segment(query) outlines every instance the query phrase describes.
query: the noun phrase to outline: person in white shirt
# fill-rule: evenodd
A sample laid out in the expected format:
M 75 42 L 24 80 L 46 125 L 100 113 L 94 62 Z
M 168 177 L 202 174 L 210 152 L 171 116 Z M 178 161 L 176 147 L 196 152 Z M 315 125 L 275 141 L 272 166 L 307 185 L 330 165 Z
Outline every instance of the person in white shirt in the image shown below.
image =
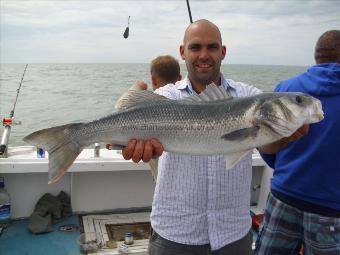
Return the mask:
M 174 84 L 178 81 L 182 79 L 182 75 L 180 73 L 180 67 L 179 63 L 177 59 L 170 55 L 160 55 L 152 60 L 150 66 L 150 74 L 152 89 L 155 90 L 170 83 Z M 143 81 L 137 81 L 133 84 L 134 89 L 141 90 L 146 90 L 149 86 Z
M 168 84 L 174 84 L 182 79 L 182 75 L 180 73 L 180 67 L 179 63 L 177 59 L 170 55 L 162 55 L 155 58 L 151 61 L 150 68 L 150 76 L 152 84 L 152 89 L 155 90 L 159 88 Z M 149 161 L 150 168 L 152 176 L 154 183 L 157 179 L 158 169 L 158 159 L 154 158 Z M 128 90 L 148 90 L 148 85 L 143 81 L 136 81 L 132 87 Z M 116 105 L 120 103 L 121 98 L 117 101 Z
M 251 254 L 251 243 L 250 190 L 252 162 L 251 153 L 245 156 L 230 170 L 226 171 L 226 163 L 223 155 L 205 156 L 193 156 L 164 152 L 161 144 L 155 139 L 145 141 L 132 139 L 122 152 L 125 159 L 131 159 L 135 162 L 143 161 L 148 163 L 152 157 L 160 156 L 158 174 L 151 215 L 151 224 L 154 231 L 149 244 L 149 254 L 154 255 L 180 255 L 221 254 L 244 255 Z M 221 62 L 226 57 L 226 48 L 222 43 L 221 35 L 217 26 L 208 20 L 198 20 L 190 25 L 186 30 L 180 50 L 181 57 L 186 63 L 188 74 L 186 78 L 176 83 L 167 85 L 154 92 L 174 100 L 178 100 L 203 91 L 208 84 L 213 83 L 224 88 L 231 96 L 236 97 L 250 96 L 261 92 L 260 90 L 250 85 L 224 78 L 220 71 Z

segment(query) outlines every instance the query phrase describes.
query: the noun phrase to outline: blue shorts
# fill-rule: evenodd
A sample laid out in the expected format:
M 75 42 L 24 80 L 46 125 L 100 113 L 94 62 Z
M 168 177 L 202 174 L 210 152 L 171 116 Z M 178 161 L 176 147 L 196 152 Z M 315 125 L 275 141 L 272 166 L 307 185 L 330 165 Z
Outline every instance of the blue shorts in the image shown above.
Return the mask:
M 300 254 L 301 247 L 303 246 L 303 255 L 340 255 L 340 218 L 333 217 L 329 217 L 302 211 L 283 202 L 276 198 L 270 193 L 267 201 L 264 222 L 260 229 L 256 244 L 254 255 L 296 255 Z

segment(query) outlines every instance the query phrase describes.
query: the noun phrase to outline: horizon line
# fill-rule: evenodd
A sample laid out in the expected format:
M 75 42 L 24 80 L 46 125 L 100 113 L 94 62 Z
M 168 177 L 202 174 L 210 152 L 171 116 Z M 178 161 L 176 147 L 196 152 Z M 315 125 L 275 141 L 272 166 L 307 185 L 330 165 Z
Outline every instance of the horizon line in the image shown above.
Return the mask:
M 45 64 L 148 64 L 149 66 L 150 62 L 0 62 L 0 65 L 5 64 L 23 64 L 21 65 L 28 64 L 40 64 L 38 65 Z M 302 67 L 308 67 L 312 65 L 308 65 L 288 64 L 268 64 L 248 63 L 222 63 L 221 66 L 232 65 L 249 65 L 268 66 L 283 66 Z M 178 63 L 181 65 L 185 65 L 185 63 L 180 63 L 182 62 Z

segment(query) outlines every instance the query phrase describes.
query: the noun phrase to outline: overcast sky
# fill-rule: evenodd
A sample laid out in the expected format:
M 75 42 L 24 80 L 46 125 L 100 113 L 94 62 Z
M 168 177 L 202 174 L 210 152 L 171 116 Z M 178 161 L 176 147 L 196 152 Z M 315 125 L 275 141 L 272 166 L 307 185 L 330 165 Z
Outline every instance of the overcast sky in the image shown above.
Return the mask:
M 185 0 L 170 1 L 128 1 L 90 1 L 46 0 L 42 1 L 34 0 L 19 1 L 13 0 L 1 0 L 1 40 L 1 52 L 0 59 L 1 63 L 43 63 L 70 62 L 74 63 L 85 62 L 147 63 L 156 56 L 162 54 L 170 54 L 179 59 L 179 46 L 183 37 L 183 33 L 189 22 L 189 17 Z M 296 0 L 276 1 L 207 1 L 190 0 L 191 11 L 194 20 L 205 18 L 211 20 L 221 28 L 223 42 L 228 48 L 227 56 L 223 63 L 240 64 L 313 65 L 313 51 L 316 40 L 324 31 L 332 29 L 340 29 L 340 4 L 338 0 L 300 1 Z M 128 39 L 123 39 L 123 33 L 127 25 L 128 16 L 131 16 L 130 23 L 130 35 Z

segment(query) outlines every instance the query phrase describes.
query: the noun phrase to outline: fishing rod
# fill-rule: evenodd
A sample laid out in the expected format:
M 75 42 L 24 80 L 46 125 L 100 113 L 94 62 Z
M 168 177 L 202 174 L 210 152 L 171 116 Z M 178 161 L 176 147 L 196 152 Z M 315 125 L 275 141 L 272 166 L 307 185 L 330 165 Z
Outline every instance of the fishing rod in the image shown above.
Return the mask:
M 190 20 L 190 23 L 193 23 L 191 12 L 190 7 L 189 0 L 186 0 L 188 11 L 189 16 Z
M 19 86 L 17 90 L 16 97 L 14 103 L 13 108 L 10 113 L 10 116 L 6 118 L 7 117 L 3 118 L 3 122 L 4 130 L 1 138 L 0 149 L 0 156 L 5 157 L 6 157 L 8 144 L 11 128 L 12 123 L 13 125 L 13 121 L 15 110 L 15 109 L 20 91 L 23 81 L 28 64 L 26 64 L 23 74 L 19 83 Z
M 126 40 L 127 39 L 129 35 L 129 25 L 130 15 L 128 18 L 128 25 L 125 30 L 123 36 Z
M 128 24 L 123 34 L 123 36 L 126 40 L 129 36 L 129 27 L 130 15 L 128 18 Z M 189 0 L 186 0 L 188 11 L 190 22 L 191 23 L 193 23 L 191 11 L 190 6 Z

